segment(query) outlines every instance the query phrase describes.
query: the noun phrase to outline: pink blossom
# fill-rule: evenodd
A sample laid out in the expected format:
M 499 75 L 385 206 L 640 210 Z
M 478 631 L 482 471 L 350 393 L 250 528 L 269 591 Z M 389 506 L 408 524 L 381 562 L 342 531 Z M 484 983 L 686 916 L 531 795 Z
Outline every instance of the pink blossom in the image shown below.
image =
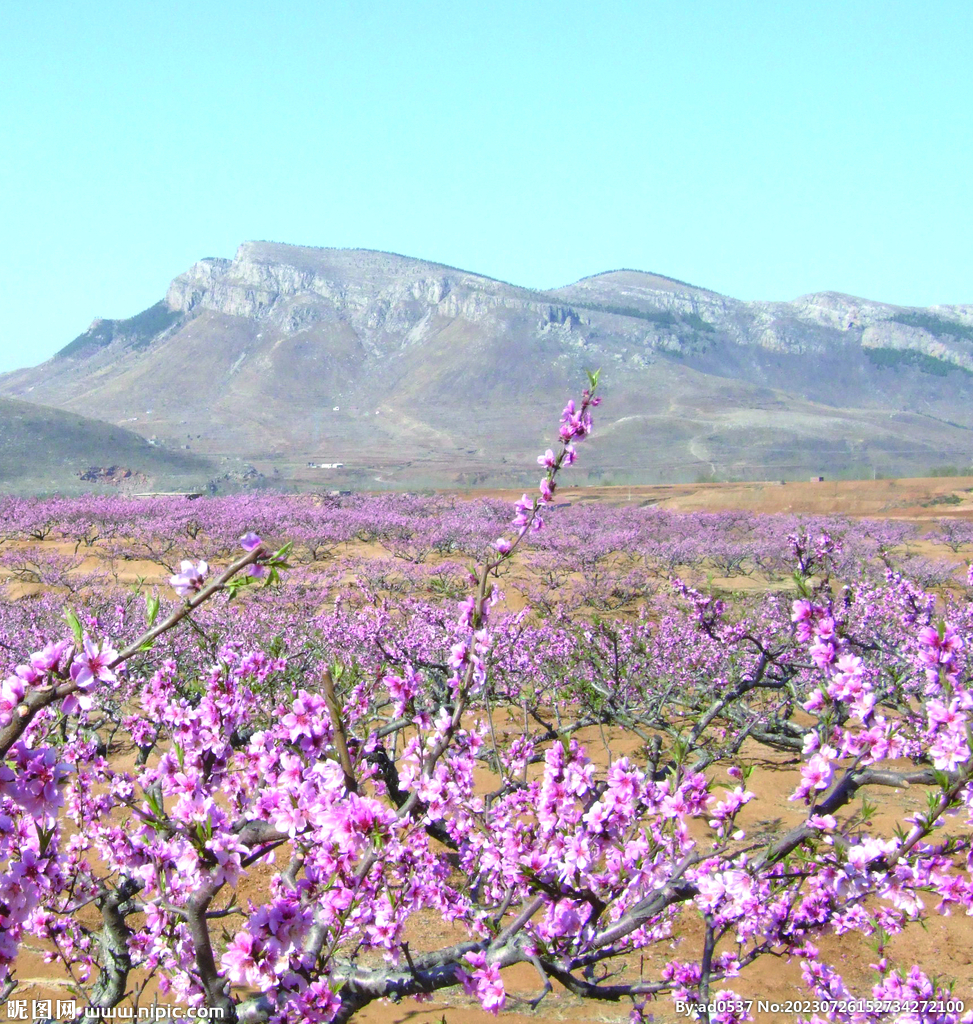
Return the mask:
M 455 973 L 457 978 L 462 984 L 467 994 L 476 997 L 484 1009 L 496 1015 L 505 1006 L 505 989 L 497 965 L 488 964 L 484 953 L 476 951 L 465 954 L 465 961 L 475 969 L 469 972 L 457 967 Z
M 833 777 L 833 768 L 821 753 L 816 753 L 801 767 L 802 783 L 789 799 L 806 799 L 812 791 L 819 791 L 827 789 Z
M 14 710 L 24 697 L 25 691 L 24 680 L 18 676 L 9 676 L 0 683 L 0 727 L 6 726 L 12 719 Z
M 38 673 L 42 674 L 56 670 L 65 652 L 69 650 L 71 646 L 68 641 L 49 642 L 42 651 L 34 653 L 30 657 L 31 667 Z
M 110 666 L 118 657 L 118 652 L 107 643 L 103 643 L 100 647 L 85 636 L 82 652 L 76 656 L 72 662 L 70 672 L 71 677 L 80 690 L 90 690 L 99 682 L 116 682 L 117 678 Z
M 182 560 L 180 564 L 180 573 L 170 577 L 170 584 L 180 597 L 188 597 L 202 589 L 203 583 L 209 569 L 208 563 L 202 559 L 196 564 L 189 560 Z

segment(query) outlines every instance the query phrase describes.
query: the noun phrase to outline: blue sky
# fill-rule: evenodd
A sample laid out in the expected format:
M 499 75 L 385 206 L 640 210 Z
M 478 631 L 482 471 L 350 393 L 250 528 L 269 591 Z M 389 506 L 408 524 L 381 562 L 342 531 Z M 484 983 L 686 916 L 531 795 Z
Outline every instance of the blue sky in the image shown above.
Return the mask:
M 827 288 L 906 305 L 972 302 L 973 3 L 851 2 L 608 0 L 602 2 L 307 0 L 300 2 L 5 0 L 0 45 L 0 371 L 40 362 L 85 329 L 94 317 L 129 317 L 161 298 L 170 279 L 202 256 L 230 256 L 245 239 L 384 249 L 462 267 L 527 286 L 552 287 L 619 266 L 652 270 L 742 298 L 784 299 Z

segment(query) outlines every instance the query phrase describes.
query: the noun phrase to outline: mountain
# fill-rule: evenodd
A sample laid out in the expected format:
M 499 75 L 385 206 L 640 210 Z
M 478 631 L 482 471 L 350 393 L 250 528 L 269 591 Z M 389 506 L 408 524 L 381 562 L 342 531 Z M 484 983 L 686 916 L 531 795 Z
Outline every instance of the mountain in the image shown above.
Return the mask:
M 173 280 L 164 300 L 130 320 L 99 320 L 45 364 L 0 376 L 0 394 L 89 414 L 191 452 L 249 461 L 284 482 L 372 485 L 377 481 L 413 486 L 518 480 L 538 449 L 548 445 L 564 398 L 580 389 L 586 369 L 602 368 L 604 403 L 583 467 L 591 479 L 659 481 L 710 475 L 764 478 L 843 473 L 917 474 L 944 463 L 969 465 L 973 456 L 973 305 L 910 309 L 834 293 L 807 295 L 790 302 L 746 302 L 655 274 L 629 270 L 606 272 L 548 292 L 526 289 L 462 270 L 394 254 L 246 242 L 232 260 L 207 258 Z
M 216 471 L 210 461 L 184 452 L 171 452 L 153 445 L 135 432 L 69 412 L 16 400 L 0 399 L 0 489 L 8 493 L 72 492 L 98 490 L 197 489 L 214 476 Z

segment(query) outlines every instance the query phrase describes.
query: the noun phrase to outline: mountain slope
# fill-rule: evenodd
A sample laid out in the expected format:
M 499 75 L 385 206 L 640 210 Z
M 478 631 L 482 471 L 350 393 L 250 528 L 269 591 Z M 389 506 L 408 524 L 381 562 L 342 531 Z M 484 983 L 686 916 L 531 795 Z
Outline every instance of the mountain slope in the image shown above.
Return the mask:
M 973 306 L 908 309 L 831 293 L 804 296 L 792 302 L 744 302 L 655 274 L 620 269 L 544 293 L 441 265 L 391 254 L 249 242 L 232 259 L 204 259 L 172 281 L 164 301 L 129 321 L 98 321 L 48 363 L 0 377 L 0 393 L 88 413 L 197 452 L 262 461 L 287 479 L 322 480 L 306 462 L 345 462 L 344 474 L 411 484 L 506 477 L 548 439 L 561 402 L 577 389 L 586 369 L 602 367 L 607 402 L 586 465 L 596 475 L 653 480 L 706 474 L 774 477 L 816 472 L 920 472 L 934 464 L 973 461 Z
M 169 452 L 149 444 L 144 438 L 134 432 L 65 411 L 14 400 L 0 399 L 0 489 L 8 492 L 69 491 L 92 490 L 100 485 L 107 488 L 144 489 L 151 487 L 201 486 L 214 472 L 208 460 L 181 452 Z M 80 479 L 87 472 L 88 480 Z M 106 471 L 116 469 L 112 476 Z

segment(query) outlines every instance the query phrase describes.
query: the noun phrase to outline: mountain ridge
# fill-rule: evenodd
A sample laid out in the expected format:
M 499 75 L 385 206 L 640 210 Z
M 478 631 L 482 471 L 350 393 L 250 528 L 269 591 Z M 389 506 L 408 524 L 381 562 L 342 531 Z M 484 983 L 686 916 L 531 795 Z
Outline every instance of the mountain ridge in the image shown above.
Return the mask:
M 262 461 L 284 480 L 309 485 L 318 479 L 306 462 L 349 463 L 342 478 L 357 483 L 453 482 L 458 477 L 495 481 L 549 438 L 554 407 L 575 389 L 586 369 L 602 368 L 608 400 L 603 409 L 614 445 L 592 443 L 591 473 L 654 480 L 705 474 L 740 476 L 866 471 L 908 473 L 946 462 L 973 462 L 973 305 L 906 307 L 830 292 L 814 292 L 786 302 L 747 302 L 655 273 L 623 269 L 602 272 L 552 290 L 530 289 L 439 263 L 381 251 L 244 242 L 232 259 L 207 257 L 174 278 L 160 303 L 125 321 L 98 321 L 46 363 L 0 376 L 0 394 L 83 412 L 206 455 Z M 650 424 L 644 436 L 629 436 L 625 423 Z

